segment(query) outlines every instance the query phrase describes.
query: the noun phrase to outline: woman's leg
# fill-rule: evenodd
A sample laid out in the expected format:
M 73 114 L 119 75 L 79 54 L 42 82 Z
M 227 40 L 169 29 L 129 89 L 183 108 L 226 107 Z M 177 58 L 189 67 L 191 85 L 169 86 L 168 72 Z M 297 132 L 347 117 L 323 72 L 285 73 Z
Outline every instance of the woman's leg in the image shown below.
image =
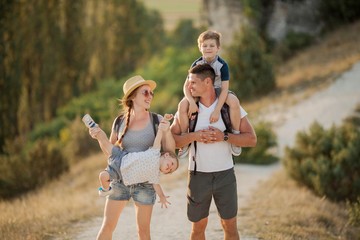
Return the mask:
M 150 226 L 151 218 L 153 207 L 153 205 L 143 205 L 136 202 L 135 203 L 136 219 L 137 223 L 138 237 L 139 240 L 150 240 Z
M 112 235 L 115 229 L 120 215 L 125 206 L 128 201 L 119 201 L 108 199 L 107 198 L 105 205 L 103 222 L 100 230 L 97 237 L 97 240 L 110 240 L 112 239 Z

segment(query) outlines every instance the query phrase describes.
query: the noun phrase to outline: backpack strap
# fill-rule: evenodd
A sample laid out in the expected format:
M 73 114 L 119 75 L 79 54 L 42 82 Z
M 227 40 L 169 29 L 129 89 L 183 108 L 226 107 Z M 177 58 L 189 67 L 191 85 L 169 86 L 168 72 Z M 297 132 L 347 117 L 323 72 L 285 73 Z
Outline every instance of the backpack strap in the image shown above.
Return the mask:
M 124 119 L 124 115 L 119 115 L 121 116 L 118 116 L 115 120 L 113 128 L 113 130 L 116 134 L 117 132 L 117 138 L 118 140 L 118 135 L 121 129 L 121 125 L 122 125 Z
M 230 112 L 228 104 L 224 103 L 224 104 L 221 109 L 221 116 L 226 128 L 225 132 L 232 132 L 232 126 L 230 116 Z M 195 130 L 196 125 L 198 117 L 198 112 L 195 112 L 189 121 L 189 132 L 194 132 Z M 195 151 L 193 156 L 192 159 L 194 163 L 194 175 L 196 175 L 197 169 L 196 159 L 195 159 L 197 148 L 197 143 L 198 142 L 194 141 L 194 149 Z M 197 101 L 197 106 L 199 106 L 199 104 Z M 191 144 L 190 143 L 188 147 L 190 147 Z
M 159 123 L 159 119 L 157 114 L 152 112 L 151 112 L 150 116 L 152 124 L 153 124 L 153 128 L 155 136 L 156 136 Z
M 226 130 L 224 131 L 231 133 L 232 131 L 232 126 L 230 116 L 230 112 L 228 104 L 224 103 L 221 109 L 221 116 L 226 128 Z

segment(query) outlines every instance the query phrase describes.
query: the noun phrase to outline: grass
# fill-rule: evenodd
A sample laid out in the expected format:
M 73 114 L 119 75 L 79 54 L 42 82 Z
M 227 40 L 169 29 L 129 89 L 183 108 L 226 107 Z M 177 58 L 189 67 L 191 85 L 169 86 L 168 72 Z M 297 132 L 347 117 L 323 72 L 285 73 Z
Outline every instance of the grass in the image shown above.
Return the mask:
M 4 201 L 0 202 L 0 239 L 25 239 L 29 240 L 48 239 L 53 236 L 66 235 L 67 230 L 66 228 L 70 223 L 96 216 L 101 216 L 103 211 L 102 202 L 96 202 L 100 200 L 95 190 L 98 185 L 97 178 L 99 170 L 105 168 L 106 161 L 99 161 L 104 159 L 103 155 L 99 154 L 82 161 L 73 167 L 70 172 L 61 177 L 60 179 L 49 184 L 44 187 L 21 198 L 9 201 Z
M 348 223 L 348 215 L 347 208 L 345 203 L 334 203 L 324 198 L 320 198 L 316 196 L 307 188 L 299 185 L 287 176 L 284 170 L 281 170 L 268 181 L 260 185 L 249 200 L 249 204 L 246 208 L 240 209 L 239 224 L 239 228 L 243 236 L 255 236 L 259 239 L 280 239 L 284 240 L 291 239 L 314 239 L 318 240 L 345 239 L 358 239 L 360 232 L 360 228 L 351 227 Z
M 312 95 L 316 91 L 328 85 L 332 82 L 343 72 L 349 69 L 356 62 L 360 60 L 360 20 L 352 25 L 346 26 L 319 39 L 318 43 L 306 49 L 299 53 L 293 58 L 284 63 L 278 64 L 279 66 L 276 70 L 276 78 L 277 90 L 270 94 L 255 101 L 245 103 L 246 109 L 250 112 L 255 112 L 262 115 L 264 111 L 259 111 L 269 107 L 268 102 L 286 104 L 294 104 L 300 100 Z
M 56 181 L 47 185 L 39 190 L 19 199 L 0 202 L 0 239 L 26 239 L 30 240 L 43 239 L 50 239 L 55 236 L 64 239 L 68 238 L 67 234 L 72 231 L 71 224 L 80 220 L 83 221 L 102 214 L 103 206 L 103 200 L 98 197 L 94 187 L 98 185 L 97 178 L 99 170 L 105 168 L 105 162 L 102 154 L 98 154 L 81 161 L 73 167 L 70 172 L 66 174 Z M 243 235 L 256 236 L 261 239 L 356 239 L 360 234 L 358 229 L 352 228 L 347 224 L 348 216 L 344 205 L 332 203 L 326 199 L 316 197 L 304 187 L 299 186 L 283 173 L 280 173 L 259 187 L 246 208 L 241 209 L 239 219 L 239 227 Z M 278 91 L 255 102 L 246 103 L 247 110 L 252 112 L 261 110 L 268 107 L 268 103 L 281 102 L 291 103 L 309 95 L 320 87 L 330 83 L 334 78 L 360 60 L 360 21 L 329 35 L 314 46 L 304 51 L 277 70 Z

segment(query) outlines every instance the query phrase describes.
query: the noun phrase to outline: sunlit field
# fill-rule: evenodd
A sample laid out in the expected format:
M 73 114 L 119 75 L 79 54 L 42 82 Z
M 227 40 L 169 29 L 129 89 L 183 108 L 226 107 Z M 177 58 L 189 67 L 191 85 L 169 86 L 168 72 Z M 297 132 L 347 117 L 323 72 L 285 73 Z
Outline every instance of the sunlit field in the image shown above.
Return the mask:
M 143 0 L 144 4 L 149 8 L 158 10 L 162 14 L 164 19 L 165 29 L 170 30 L 174 29 L 174 28 L 180 19 L 192 19 L 195 25 L 198 26 L 201 20 L 201 0 L 184 0 L 180 1 L 172 0 Z
M 103 154 L 99 153 L 86 159 L 80 160 L 70 171 L 59 179 L 19 199 L 0 202 L 0 239 L 25 239 L 29 240 L 50 239 L 56 236 L 67 240 L 69 232 L 77 230 L 72 228 L 73 223 L 101 216 L 103 209 L 103 200 L 97 196 L 98 176 L 99 170 L 103 169 L 106 164 Z M 239 226 L 243 233 L 256 234 L 263 239 L 355 239 L 356 233 L 346 223 L 346 210 L 344 205 L 332 203 L 326 199 L 316 197 L 303 187 L 299 186 L 284 173 L 280 173 L 267 182 L 260 186 L 254 194 L 252 203 L 242 210 L 243 214 L 240 218 L 241 222 L 246 224 Z M 296 101 L 309 95 L 323 86 L 332 82 L 335 78 L 348 69 L 356 62 L 360 60 L 360 22 L 353 24 L 328 35 L 314 46 L 300 53 L 293 59 L 285 63 L 276 72 L 278 91 L 254 102 L 246 102 L 246 109 L 250 112 L 258 112 L 276 101 L 290 103 Z M 148 7 L 160 10 L 164 15 L 167 30 L 173 28 L 180 17 L 195 19 L 199 16 L 200 6 L 200 0 L 193 1 L 187 0 L 182 1 L 168 0 L 143 0 Z M 293 97 L 299 93 L 301 97 Z M 266 234 L 271 231 L 273 235 Z

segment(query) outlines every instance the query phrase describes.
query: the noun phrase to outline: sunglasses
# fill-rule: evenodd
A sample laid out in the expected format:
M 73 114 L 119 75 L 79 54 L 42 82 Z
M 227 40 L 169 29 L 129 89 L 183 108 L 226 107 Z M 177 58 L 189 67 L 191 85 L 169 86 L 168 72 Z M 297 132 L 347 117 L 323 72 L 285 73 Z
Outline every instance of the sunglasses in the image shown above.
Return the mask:
M 141 91 L 141 93 L 142 94 L 146 97 L 150 97 L 148 96 L 154 97 L 154 92 L 148 90 L 145 90 Z

